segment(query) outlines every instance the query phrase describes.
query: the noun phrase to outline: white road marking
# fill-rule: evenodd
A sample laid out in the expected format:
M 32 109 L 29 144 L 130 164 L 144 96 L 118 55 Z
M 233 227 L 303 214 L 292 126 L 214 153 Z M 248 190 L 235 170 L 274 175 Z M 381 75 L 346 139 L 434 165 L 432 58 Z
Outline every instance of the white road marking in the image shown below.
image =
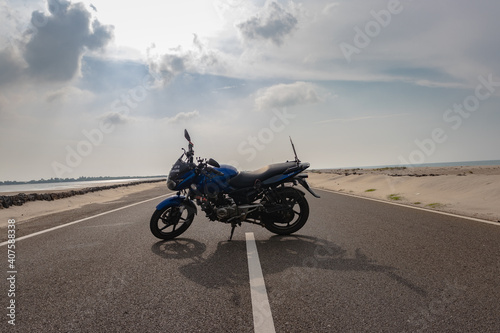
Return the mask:
M 274 333 L 275 329 L 269 302 L 260 263 L 254 236 L 252 232 L 245 232 L 246 240 L 247 253 L 249 272 L 252 305 L 254 324 L 254 333 Z
M 409 208 L 445 215 L 474 221 L 493 225 L 500 226 L 500 223 L 483 219 L 476 218 L 450 213 L 439 211 L 408 205 L 387 201 L 379 199 L 371 198 L 353 194 L 344 193 L 336 191 L 318 188 L 313 189 L 318 190 L 348 196 L 379 202 Z
M 45 233 L 49 232 L 68 226 L 82 222 L 111 213 L 134 206 L 151 201 L 155 200 L 170 194 L 166 194 L 160 196 L 132 204 L 115 209 L 108 211 L 95 215 L 75 221 L 71 222 L 34 233 L 20 237 L 16 238 L 15 241 L 17 242 L 21 240 L 36 236 Z M 4 241 L 6 242 L 0 243 L 0 247 L 8 244 L 8 241 Z

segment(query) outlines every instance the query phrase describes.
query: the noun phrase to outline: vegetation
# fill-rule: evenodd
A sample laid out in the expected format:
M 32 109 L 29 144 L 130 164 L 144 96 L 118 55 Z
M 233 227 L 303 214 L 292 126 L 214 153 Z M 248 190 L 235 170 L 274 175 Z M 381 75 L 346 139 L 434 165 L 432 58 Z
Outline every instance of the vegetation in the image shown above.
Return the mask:
M 439 208 L 443 206 L 443 204 L 439 203 L 432 203 L 427 205 L 425 205 L 431 208 Z
M 408 168 L 406 167 L 386 167 L 382 168 L 377 168 L 372 170 L 378 171 L 395 170 L 404 170 Z
M 369 189 L 365 190 L 365 192 L 372 192 L 377 190 L 375 189 Z
M 388 194 L 388 199 L 393 200 L 397 200 L 395 201 L 402 200 L 402 196 L 401 196 L 398 194 L 390 194 L 389 196 Z

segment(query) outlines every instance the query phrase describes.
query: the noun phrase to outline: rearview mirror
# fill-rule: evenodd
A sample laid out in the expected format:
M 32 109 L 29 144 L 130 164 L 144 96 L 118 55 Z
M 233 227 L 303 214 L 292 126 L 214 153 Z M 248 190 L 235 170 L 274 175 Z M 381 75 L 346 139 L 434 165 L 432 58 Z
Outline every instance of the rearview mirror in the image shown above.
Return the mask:
M 211 158 L 210 158 L 207 163 L 207 164 L 212 166 L 215 167 L 220 168 L 220 166 L 218 162 Z
M 191 142 L 190 137 L 190 136 L 187 130 L 185 128 L 184 135 L 185 137 L 188 142 Z

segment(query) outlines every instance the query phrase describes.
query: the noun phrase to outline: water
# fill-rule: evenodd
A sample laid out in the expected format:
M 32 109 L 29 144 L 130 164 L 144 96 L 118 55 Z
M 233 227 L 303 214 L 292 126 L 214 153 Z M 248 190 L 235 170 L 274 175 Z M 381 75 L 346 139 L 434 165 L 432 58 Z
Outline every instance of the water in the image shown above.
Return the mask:
M 17 185 L 0 185 L 0 193 L 11 192 L 21 193 L 26 192 L 33 192 L 33 191 L 42 193 L 47 191 L 62 190 L 73 190 L 81 188 L 99 186 L 104 186 L 119 183 L 131 182 L 147 180 L 158 179 L 158 178 L 139 178 L 137 179 L 119 179 L 113 180 L 91 181 L 60 182 L 52 183 L 19 184 Z
M 356 168 L 369 169 L 377 168 L 396 167 L 404 167 L 402 166 L 411 167 L 445 167 L 468 166 L 500 166 L 500 160 L 484 160 L 482 161 L 473 161 L 451 162 L 425 163 L 426 164 L 403 165 L 394 165 L 372 166 L 366 166 L 358 167 Z
M 500 160 L 488 160 L 484 161 L 471 161 L 455 162 L 439 163 L 435 163 L 421 164 L 413 165 L 411 166 L 418 167 L 445 167 L 466 166 L 495 166 L 500 165 Z

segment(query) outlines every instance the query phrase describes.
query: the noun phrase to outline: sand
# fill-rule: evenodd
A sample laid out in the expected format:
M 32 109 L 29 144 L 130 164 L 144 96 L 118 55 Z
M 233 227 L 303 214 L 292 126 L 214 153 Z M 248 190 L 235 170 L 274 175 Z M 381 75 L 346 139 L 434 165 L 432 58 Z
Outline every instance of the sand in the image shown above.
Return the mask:
M 159 187 L 164 187 L 166 193 L 167 189 L 164 181 L 154 183 L 145 183 L 132 186 L 128 186 L 88 193 L 83 195 L 78 195 L 67 198 L 60 199 L 52 201 L 38 201 L 28 202 L 20 206 L 12 206 L 6 209 L 0 209 L 0 228 L 6 228 L 9 219 L 14 219 L 18 222 L 24 222 L 30 219 L 59 212 L 81 208 L 86 205 L 104 203 L 114 201 L 130 194 L 147 190 Z M 47 191 L 46 193 L 51 193 L 51 191 Z
M 461 167 L 428 167 L 397 169 L 380 169 L 320 170 L 309 173 L 309 183 L 313 187 L 400 203 L 493 221 L 500 221 L 500 166 L 476 166 L 470 167 L 465 166 Z

